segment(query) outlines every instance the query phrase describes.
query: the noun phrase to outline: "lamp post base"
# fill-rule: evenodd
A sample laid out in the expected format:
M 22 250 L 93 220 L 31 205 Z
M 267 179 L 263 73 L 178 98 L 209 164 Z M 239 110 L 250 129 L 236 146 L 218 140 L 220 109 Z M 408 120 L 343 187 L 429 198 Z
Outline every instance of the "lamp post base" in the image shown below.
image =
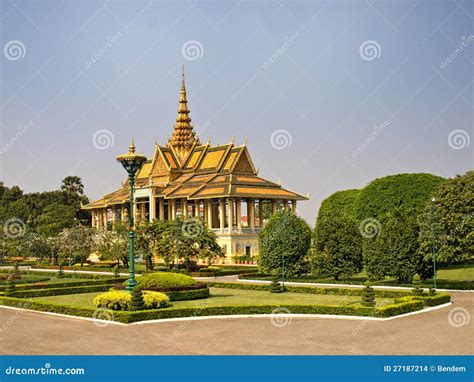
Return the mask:
M 129 278 L 127 281 L 127 284 L 126 289 L 128 292 L 132 292 L 133 288 L 137 285 L 137 281 L 133 278 Z

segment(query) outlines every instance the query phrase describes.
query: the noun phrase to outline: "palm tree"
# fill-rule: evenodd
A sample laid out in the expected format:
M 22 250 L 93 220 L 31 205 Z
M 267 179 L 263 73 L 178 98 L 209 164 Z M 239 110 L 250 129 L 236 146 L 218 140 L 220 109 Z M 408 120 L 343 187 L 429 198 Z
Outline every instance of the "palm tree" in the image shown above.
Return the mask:
M 80 177 L 76 176 L 68 176 L 62 180 L 61 190 L 68 191 L 81 195 L 85 194 L 84 193 L 84 186 Z

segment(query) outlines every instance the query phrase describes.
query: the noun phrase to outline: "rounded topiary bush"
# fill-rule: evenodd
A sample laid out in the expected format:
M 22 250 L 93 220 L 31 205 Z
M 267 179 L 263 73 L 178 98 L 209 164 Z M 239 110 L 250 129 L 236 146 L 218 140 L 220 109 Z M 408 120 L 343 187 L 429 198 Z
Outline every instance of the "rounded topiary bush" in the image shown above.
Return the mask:
M 96 296 L 93 301 L 94 305 L 98 308 L 105 308 L 113 310 L 131 310 L 132 295 L 125 291 L 109 291 Z M 151 291 L 143 291 L 143 298 L 145 309 L 153 309 L 162 308 L 168 306 L 170 301 L 169 297 L 162 293 Z
M 142 290 L 167 291 L 189 290 L 193 289 L 197 286 L 199 286 L 199 283 L 191 277 L 183 274 L 168 272 L 158 272 L 154 273 L 151 273 L 137 278 L 138 284 Z

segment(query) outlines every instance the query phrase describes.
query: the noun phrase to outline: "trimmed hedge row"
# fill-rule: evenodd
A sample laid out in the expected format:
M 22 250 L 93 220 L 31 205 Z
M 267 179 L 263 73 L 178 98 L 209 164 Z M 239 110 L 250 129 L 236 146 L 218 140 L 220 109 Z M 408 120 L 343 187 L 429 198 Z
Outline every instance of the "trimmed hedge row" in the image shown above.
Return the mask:
M 204 288 L 192 290 L 176 291 L 167 291 L 161 292 L 167 295 L 170 299 L 170 301 L 175 301 L 190 300 L 208 298 L 210 295 L 209 288 L 206 287 Z
M 106 291 L 110 290 L 111 284 L 102 284 L 100 285 L 82 286 L 66 288 L 54 288 L 34 290 L 28 290 L 16 291 L 14 296 L 17 298 L 25 298 L 38 297 L 51 296 L 73 294 Z
M 81 278 L 98 279 L 109 278 L 114 275 L 110 274 L 104 274 L 82 273 L 64 273 L 63 279 L 64 278 Z M 21 271 L 22 275 L 36 275 L 52 277 L 56 277 L 57 273 L 58 272 L 54 272 L 35 270 L 30 270 L 26 271 Z
M 337 295 L 362 296 L 363 292 L 363 288 L 328 288 L 309 286 L 294 286 L 284 285 L 288 292 L 299 293 L 320 294 Z M 267 284 L 258 284 L 236 283 L 208 282 L 208 286 L 223 288 L 251 290 L 268 291 L 271 285 Z M 411 291 L 374 290 L 375 296 L 381 298 L 395 298 L 412 295 Z
M 67 282 L 45 283 L 18 284 L 16 284 L 16 290 L 18 291 L 23 290 L 40 289 L 61 288 L 83 286 L 87 286 L 108 284 L 112 285 L 115 283 L 119 283 L 123 282 L 126 278 L 114 278 L 106 280 L 93 280 L 83 281 Z M 0 291 L 4 290 L 6 286 L 0 286 Z
M 364 316 L 380 317 L 384 318 L 420 310 L 426 305 L 431 306 L 449 302 L 451 296 L 444 294 L 434 296 L 420 297 L 414 297 L 406 301 L 375 308 L 365 307 L 360 305 L 344 306 L 320 305 L 285 305 L 286 309 L 295 314 L 318 314 Z M 118 311 L 113 313 L 115 321 L 126 323 L 148 320 L 182 317 L 209 316 L 214 315 L 259 314 L 269 314 L 282 306 L 274 304 L 265 304 L 261 305 L 206 306 L 200 307 L 178 308 L 172 307 L 134 312 Z M 92 308 L 75 307 L 64 305 L 26 300 L 18 298 L 0 296 L 0 304 L 4 305 L 36 310 L 86 317 L 93 317 L 96 310 Z
M 236 269 L 232 270 L 232 269 L 227 270 L 223 269 L 225 270 L 208 271 L 204 271 L 192 272 L 189 274 L 193 277 L 215 277 L 220 276 L 237 275 L 241 276 L 239 275 L 245 274 L 249 276 L 258 273 L 257 269 L 254 270 L 250 269 Z
M 50 277 L 43 276 L 29 275 L 23 275 L 22 273 L 21 278 L 16 278 L 12 279 L 18 288 L 18 284 L 33 283 L 48 281 Z M 2 278 L 0 281 L 0 290 L 4 289 L 7 283 L 7 280 L 9 276 L 13 276 L 13 272 L 9 274 L 0 274 L 6 278 L 4 280 L 2 276 Z

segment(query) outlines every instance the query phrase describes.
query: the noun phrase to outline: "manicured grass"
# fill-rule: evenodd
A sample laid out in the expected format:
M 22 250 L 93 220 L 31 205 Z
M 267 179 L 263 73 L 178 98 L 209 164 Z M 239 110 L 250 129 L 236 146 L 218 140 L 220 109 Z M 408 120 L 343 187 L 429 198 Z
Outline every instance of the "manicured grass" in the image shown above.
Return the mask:
M 462 265 L 451 266 L 447 268 L 437 270 L 437 288 L 446 289 L 474 289 L 474 264 L 466 264 Z M 338 280 L 331 278 L 317 278 L 312 275 L 306 275 L 299 277 L 287 278 L 288 281 L 315 283 L 325 283 L 346 284 L 363 285 L 367 279 L 366 271 L 362 271 L 361 273 L 349 278 Z M 375 285 L 400 286 L 411 287 L 411 284 L 400 284 L 393 278 L 387 278 L 382 280 L 373 281 L 371 282 Z M 422 284 L 423 287 L 433 287 L 433 279 L 427 279 Z M 272 280 L 272 277 L 257 277 L 261 280 Z M 247 279 L 257 279 L 255 276 L 249 275 L 244 278 Z
M 359 296 L 328 295 L 297 293 L 289 293 L 275 294 L 265 291 L 244 290 L 223 288 L 210 288 L 211 293 L 211 297 L 206 299 L 171 302 L 173 307 L 182 308 L 194 308 L 212 306 L 226 306 L 252 304 L 277 304 L 282 306 L 289 305 L 334 305 L 347 306 L 360 303 L 361 299 Z M 75 294 L 69 295 L 40 297 L 32 298 L 32 300 L 36 301 L 61 304 L 66 304 L 72 306 L 93 308 L 93 298 L 100 293 L 95 292 L 93 293 Z M 377 305 L 380 306 L 393 303 L 393 299 L 385 298 L 376 298 Z

